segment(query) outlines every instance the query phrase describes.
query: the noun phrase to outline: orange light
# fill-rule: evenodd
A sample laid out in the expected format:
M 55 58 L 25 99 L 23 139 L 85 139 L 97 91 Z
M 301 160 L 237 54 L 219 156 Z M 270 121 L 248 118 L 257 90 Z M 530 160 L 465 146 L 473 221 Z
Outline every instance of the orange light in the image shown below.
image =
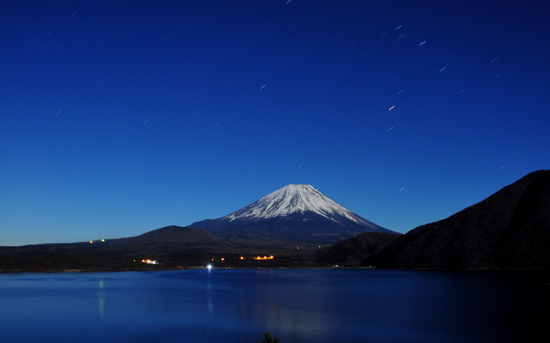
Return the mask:
M 253 259 L 258 260 L 270 260 L 275 258 L 273 257 L 275 256 L 271 255 L 268 257 L 264 255 L 263 257 L 259 256 L 258 256 Z
M 244 260 L 246 259 L 242 256 L 241 255 L 240 260 Z
M 226 260 L 222 257 L 221 260 L 222 261 Z
M 89 241 L 90 244 L 93 244 L 93 241 Z

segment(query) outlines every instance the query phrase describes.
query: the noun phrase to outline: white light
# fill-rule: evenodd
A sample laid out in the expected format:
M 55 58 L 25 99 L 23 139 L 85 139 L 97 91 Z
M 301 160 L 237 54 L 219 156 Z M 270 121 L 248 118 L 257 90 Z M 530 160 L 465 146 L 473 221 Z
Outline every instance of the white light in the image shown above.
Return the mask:
M 209 271 L 211 271 L 212 267 L 212 265 L 211 264 L 207 265 L 208 272 Z

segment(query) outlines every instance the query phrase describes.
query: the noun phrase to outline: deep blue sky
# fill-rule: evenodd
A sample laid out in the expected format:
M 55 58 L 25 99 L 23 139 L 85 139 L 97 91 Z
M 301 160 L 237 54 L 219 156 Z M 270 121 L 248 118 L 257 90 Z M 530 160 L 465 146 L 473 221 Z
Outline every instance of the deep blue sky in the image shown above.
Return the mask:
M 309 183 L 334 200 L 380 226 L 404 233 L 421 224 L 439 220 L 481 200 L 532 171 L 550 168 L 550 10 L 544 1 L 101 1 L 5 1 L 0 1 L 0 245 L 79 241 L 137 235 L 170 224 L 186 226 L 194 221 L 226 215 L 289 183 Z

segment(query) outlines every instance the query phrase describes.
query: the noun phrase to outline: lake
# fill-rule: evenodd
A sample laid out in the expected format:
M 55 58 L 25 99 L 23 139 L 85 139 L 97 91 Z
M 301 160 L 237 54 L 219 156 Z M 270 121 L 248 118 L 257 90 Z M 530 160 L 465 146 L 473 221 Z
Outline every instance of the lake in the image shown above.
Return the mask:
M 550 288 L 539 272 L 460 272 L 348 269 L 211 269 L 193 269 L 178 271 L 91 273 L 13 274 L 0 274 L 0 342 L 258 342 L 268 330 L 283 343 L 315 342 L 549 342 L 549 334 L 545 327 L 549 322 Z M 541 339 L 535 339 L 536 335 L 543 335 Z

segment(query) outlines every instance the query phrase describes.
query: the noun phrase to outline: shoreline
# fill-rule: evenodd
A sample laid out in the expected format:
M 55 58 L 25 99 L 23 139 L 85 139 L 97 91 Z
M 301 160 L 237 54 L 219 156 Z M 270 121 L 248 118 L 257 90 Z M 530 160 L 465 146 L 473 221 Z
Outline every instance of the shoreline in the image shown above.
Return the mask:
M 365 267 L 361 266 L 318 266 L 313 265 L 309 266 L 262 266 L 252 267 L 236 266 L 214 267 L 211 269 L 216 270 L 284 270 L 301 270 L 321 269 L 326 270 L 330 269 L 335 270 L 381 270 L 424 271 L 429 271 L 433 272 L 437 271 L 446 272 L 541 272 L 550 274 L 550 269 L 539 267 L 511 268 L 418 268 L 394 268 L 369 266 Z M 185 267 L 181 266 L 174 268 L 127 268 L 111 269 L 97 268 L 78 269 L 74 268 L 66 269 L 18 269 L 8 270 L 0 269 L 0 274 L 21 274 L 25 273 L 32 274 L 75 273 L 105 273 L 128 272 L 174 271 L 193 270 L 207 269 L 207 266 L 193 266 Z

